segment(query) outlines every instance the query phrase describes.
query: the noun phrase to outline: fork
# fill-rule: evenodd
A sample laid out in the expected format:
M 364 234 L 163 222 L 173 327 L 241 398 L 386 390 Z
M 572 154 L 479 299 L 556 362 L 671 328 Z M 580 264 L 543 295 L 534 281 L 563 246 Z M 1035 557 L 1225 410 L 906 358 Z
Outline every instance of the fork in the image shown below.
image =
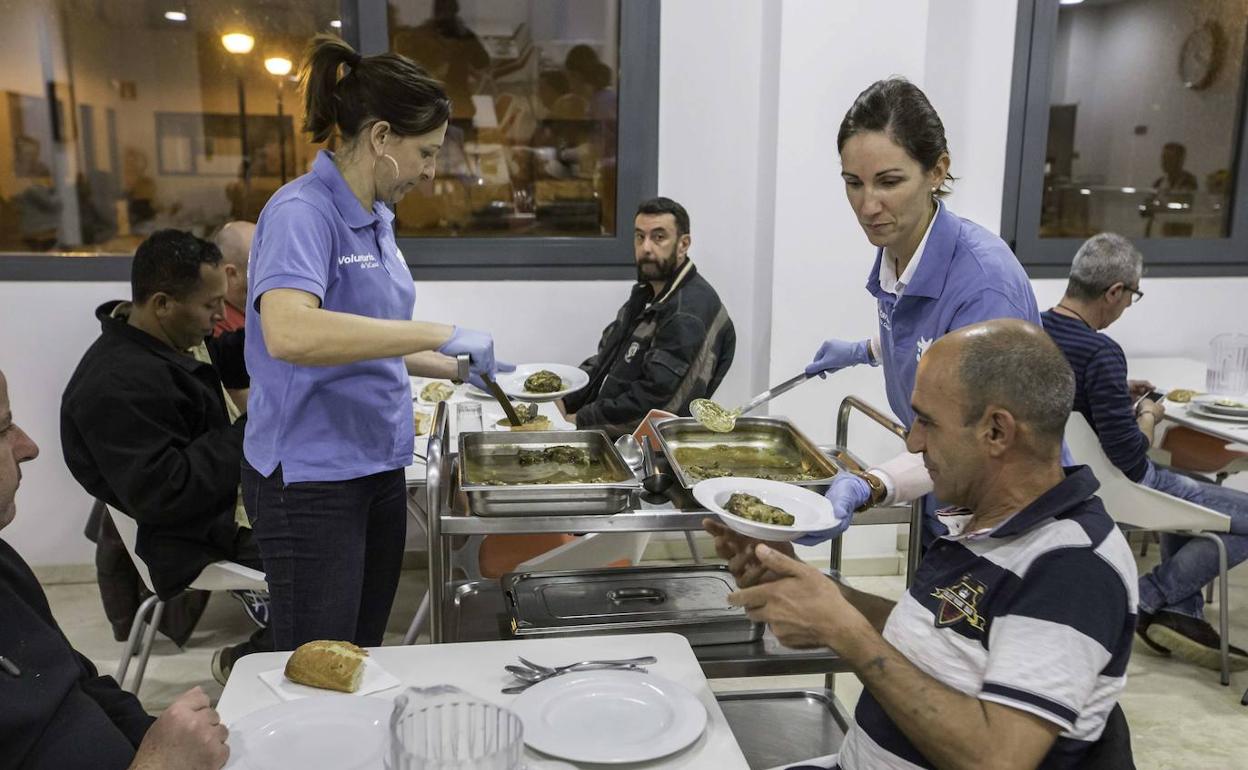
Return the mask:
M 653 656 L 643 656 L 629 659 L 607 660 L 588 660 L 562 666 L 550 667 L 537 664 L 522 657 L 518 656 L 518 660 L 525 666 L 537 672 L 548 676 L 588 665 L 616 666 L 645 665 L 656 663 L 658 659 Z
M 558 672 L 558 673 L 532 680 L 526 681 L 520 685 L 506 687 L 501 689 L 501 694 L 517 694 L 523 692 L 534 685 L 568 673 L 575 673 L 587 670 L 598 670 L 629 671 L 641 673 L 648 673 L 648 669 L 642 666 L 633 664 L 625 666 L 601 666 L 594 669 L 588 669 L 582 668 Z

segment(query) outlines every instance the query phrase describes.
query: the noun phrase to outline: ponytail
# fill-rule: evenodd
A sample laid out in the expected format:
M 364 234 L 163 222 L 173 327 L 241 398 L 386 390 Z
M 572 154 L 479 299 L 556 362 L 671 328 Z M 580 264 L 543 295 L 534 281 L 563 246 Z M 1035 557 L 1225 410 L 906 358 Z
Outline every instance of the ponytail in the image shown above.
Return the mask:
M 305 116 L 303 128 L 318 143 L 326 141 L 336 127 L 345 139 L 351 140 L 366 126 L 381 119 L 387 121 L 396 134 L 402 136 L 420 135 L 434 130 L 449 120 L 452 105 L 441 82 L 429 76 L 425 70 L 406 57 L 392 53 L 363 57 L 338 37 L 319 33 L 308 43 L 300 76 L 305 102 Z M 339 68 L 344 64 L 351 68 L 343 78 L 338 78 Z

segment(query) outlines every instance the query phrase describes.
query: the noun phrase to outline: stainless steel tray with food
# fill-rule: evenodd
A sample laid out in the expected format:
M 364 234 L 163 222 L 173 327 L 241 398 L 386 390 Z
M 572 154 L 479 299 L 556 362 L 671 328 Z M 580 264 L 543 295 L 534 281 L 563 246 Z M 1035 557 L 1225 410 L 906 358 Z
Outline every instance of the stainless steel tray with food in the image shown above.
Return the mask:
M 462 433 L 459 437 L 459 488 L 467 497 L 470 511 L 479 516 L 506 516 L 616 513 L 629 508 L 632 493 L 640 489 L 640 484 L 604 431 L 546 431 L 524 433 L 484 432 Z
M 712 432 L 691 418 L 675 418 L 662 421 L 656 427 L 661 448 L 678 481 L 687 488 L 706 478 L 737 476 L 772 479 L 809 487 L 826 487 L 839 470 L 838 465 L 788 420 L 781 417 L 740 417 L 731 433 Z
M 725 566 L 694 565 L 670 567 L 559 571 L 539 573 L 510 573 L 501 579 L 514 635 L 526 638 L 655 632 L 674 632 L 685 636 L 692 646 L 752 642 L 762 637 L 763 626 L 750 621 L 741 607 L 729 607 L 726 596 L 737 589 L 736 581 Z

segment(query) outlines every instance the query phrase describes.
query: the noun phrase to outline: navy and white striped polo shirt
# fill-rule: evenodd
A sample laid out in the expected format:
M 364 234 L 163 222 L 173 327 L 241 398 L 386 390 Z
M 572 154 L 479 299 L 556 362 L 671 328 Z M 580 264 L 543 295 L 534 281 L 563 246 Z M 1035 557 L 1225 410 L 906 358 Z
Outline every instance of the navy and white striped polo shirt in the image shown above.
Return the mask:
M 1034 714 L 1062 728 L 1041 768 L 1075 767 L 1099 735 L 1123 688 L 1136 620 L 1137 576 L 1134 559 L 1125 540 L 1094 493 L 1100 484 L 1087 467 L 1068 467 L 1066 479 L 993 530 L 963 533 L 969 514 L 944 517 L 952 533 L 935 541 L 920 565 L 914 583 L 889 616 L 882 636 L 922 671 L 958 691 Z M 855 712 L 855 723 L 846 737 L 837 761 L 845 770 L 932 767 L 888 716 L 869 690 L 863 690 Z

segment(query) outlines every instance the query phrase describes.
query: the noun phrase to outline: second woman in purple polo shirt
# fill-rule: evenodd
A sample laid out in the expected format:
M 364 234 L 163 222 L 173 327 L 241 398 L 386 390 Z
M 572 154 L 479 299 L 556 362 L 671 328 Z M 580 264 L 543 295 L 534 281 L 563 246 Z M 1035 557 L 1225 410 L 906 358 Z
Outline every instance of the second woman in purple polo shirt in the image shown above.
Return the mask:
M 416 288 L 395 241 L 390 205 L 433 176 L 451 107 L 442 85 L 409 59 L 392 53 L 364 58 L 336 37 L 317 36 L 307 51 L 303 76 L 306 104 L 305 128 L 318 143 L 337 131 L 342 141 L 337 153 L 320 151 L 309 173 L 280 188 L 259 215 L 249 271 L 246 359 L 252 382 L 242 478 L 245 505 L 260 549 L 271 594 L 275 646 L 282 651 L 316 639 L 342 639 L 366 646 L 380 645 L 398 582 L 407 528 L 403 468 L 411 462 L 414 436 L 409 373 L 451 378 L 456 354 L 470 355 L 474 380 L 497 371 L 491 335 L 463 328 L 412 320 Z M 226 673 L 234 662 L 223 660 L 217 666 Z

